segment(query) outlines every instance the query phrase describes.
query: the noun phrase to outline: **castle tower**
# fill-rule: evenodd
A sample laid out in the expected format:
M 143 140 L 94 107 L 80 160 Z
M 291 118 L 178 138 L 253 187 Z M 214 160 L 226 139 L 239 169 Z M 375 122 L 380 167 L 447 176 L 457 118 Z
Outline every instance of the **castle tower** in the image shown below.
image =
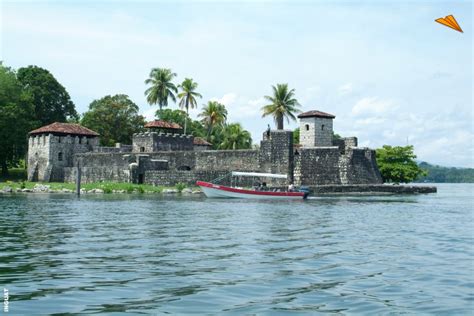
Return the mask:
M 315 110 L 299 114 L 298 117 L 300 120 L 300 144 L 304 147 L 321 147 L 332 146 L 333 124 L 334 115 L 327 113 Z
M 61 123 L 56 122 L 32 131 L 29 133 L 28 150 L 28 181 L 41 181 L 45 182 L 56 181 L 64 181 L 64 174 L 63 167 L 73 167 L 73 155 L 77 153 L 82 153 L 92 151 L 94 147 L 99 146 L 99 134 L 91 130 L 77 124 Z
M 293 182 L 293 163 L 294 159 L 293 146 L 293 132 L 285 130 L 269 130 L 263 133 L 263 138 L 260 144 L 259 157 L 259 168 L 261 172 L 269 173 L 284 174 L 289 178 L 279 185 L 286 185 L 289 183 Z M 276 179 L 271 182 L 278 182 Z

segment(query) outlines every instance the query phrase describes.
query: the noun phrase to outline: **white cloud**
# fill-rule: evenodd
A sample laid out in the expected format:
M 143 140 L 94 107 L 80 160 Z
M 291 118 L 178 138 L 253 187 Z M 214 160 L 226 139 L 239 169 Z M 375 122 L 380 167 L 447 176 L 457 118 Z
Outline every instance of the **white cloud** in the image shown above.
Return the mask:
M 351 93 L 353 90 L 353 84 L 351 83 L 346 83 L 338 88 L 338 91 L 339 95 L 345 95 Z
M 155 112 L 156 112 L 158 108 L 156 107 L 149 107 L 149 108 L 142 112 L 141 115 L 143 115 L 147 121 L 151 121 L 155 119 Z
M 230 106 L 235 102 L 237 98 L 237 94 L 232 92 L 230 93 L 225 94 L 220 98 L 216 98 L 218 97 L 211 98 L 212 101 L 216 101 L 226 106 L 226 107 Z
M 380 99 L 377 97 L 365 97 L 358 101 L 352 109 L 352 114 L 356 116 L 360 116 L 374 114 L 381 114 L 393 111 L 397 108 L 393 101 Z
M 265 99 L 262 97 L 255 99 L 249 99 L 245 97 L 239 96 L 235 92 L 225 93 L 222 97 L 214 97 L 210 99 L 219 102 L 225 105 L 228 111 L 230 121 L 236 121 L 240 119 L 247 118 L 255 118 L 259 117 L 261 112 L 261 108 L 265 103 Z

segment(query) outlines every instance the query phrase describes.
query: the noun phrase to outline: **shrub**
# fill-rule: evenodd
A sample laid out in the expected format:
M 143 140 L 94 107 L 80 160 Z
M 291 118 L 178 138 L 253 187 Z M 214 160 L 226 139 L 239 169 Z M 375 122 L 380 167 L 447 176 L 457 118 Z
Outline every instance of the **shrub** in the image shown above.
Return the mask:
M 182 192 L 185 187 L 186 189 L 186 184 L 182 183 L 177 183 L 175 186 L 175 188 L 179 191 L 177 192 Z

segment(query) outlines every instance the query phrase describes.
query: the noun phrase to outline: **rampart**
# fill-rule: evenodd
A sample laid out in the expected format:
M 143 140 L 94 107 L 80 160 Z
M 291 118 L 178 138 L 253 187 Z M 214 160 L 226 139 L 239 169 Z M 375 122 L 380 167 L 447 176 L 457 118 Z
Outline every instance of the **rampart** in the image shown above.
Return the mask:
M 143 152 L 172 151 L 176 151 L 193 150 L 193 141 L 194 137 L 191 135 L 186 135 L 173 133 L 153 132 L 147 132 L 143 133 L 137 133 L 133 135 L 133 152 Z

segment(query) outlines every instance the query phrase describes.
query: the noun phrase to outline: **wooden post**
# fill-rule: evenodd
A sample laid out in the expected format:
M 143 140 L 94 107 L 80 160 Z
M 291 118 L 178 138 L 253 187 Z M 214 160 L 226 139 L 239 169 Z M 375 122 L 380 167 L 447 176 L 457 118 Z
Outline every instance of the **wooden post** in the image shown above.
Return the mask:
M 80 161 L 78 158 L 77 165 L 77 170 L 76 187 L 76 192 L 78 197 L 80 196 L 81 182 L 81 174 Z

